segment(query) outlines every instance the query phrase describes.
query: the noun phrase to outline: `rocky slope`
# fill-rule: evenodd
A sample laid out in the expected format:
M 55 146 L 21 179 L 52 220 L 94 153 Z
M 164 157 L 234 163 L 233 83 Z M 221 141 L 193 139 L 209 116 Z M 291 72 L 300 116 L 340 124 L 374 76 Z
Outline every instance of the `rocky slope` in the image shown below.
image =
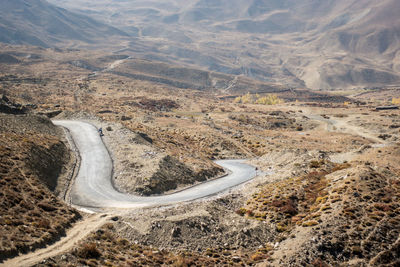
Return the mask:
M 1 211 L 0 224 L 0 261 L 15 256 L 19 253 L 25 253 L 47 245 L 59 239 L 72 224 L 80 218 L 80 214 L 75 210 L 69 207 L 56 197 L 55 193 L 51 191 L 56 189 L 58 185 L 58 178 L 64 170 L 64 166 L 68 161 L 69 150 L 59 139 L 60 133 L 48 119 L 41 117 L 29 115 L 11 115 L 0 113 L 0 171 L 1 175 L 0 186 L 0 207 Z

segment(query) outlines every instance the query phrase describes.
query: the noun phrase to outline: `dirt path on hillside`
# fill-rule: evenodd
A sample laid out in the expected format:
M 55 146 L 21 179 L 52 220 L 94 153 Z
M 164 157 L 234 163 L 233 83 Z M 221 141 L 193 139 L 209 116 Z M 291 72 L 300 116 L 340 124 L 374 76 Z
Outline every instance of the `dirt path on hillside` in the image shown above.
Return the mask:
M 346 133 L 357 136 L 357 135 L 365 138 L 375 143 L 385 143 L 384 141 L 380 139 L 372 132 L 366 128 L 364 128 L 353 125 L 350 124 L 350 118 L 348 118 L 344 120 L 331 119 L 333 122 L 333 126 L 336 127 L 336 131 L 343 133 Z
M 375 143 L 382 143 L 382 140 L 375 136 L 372 132 L 365 128 L 357 127 L 359 126 L 352 125 L 349 123 L 351 119 L 352 118 L 340 119 L 324 118 L 323 116 L 319 115 L 311 114 L 307 114 L 306 116 L 313 120 L 321 122 L 325 124 L 325 130 L 329 132 L 332 132 L 348 134 L 363 137 Z
M 346 134 L 363 137 L 376 145 L 381 145 L 386 146 L 387 142 L 378 138 L 376 134 L 370 130 L 366 128 L 353 125 L 350 123 L 353 118 L 353 116 L 342 118 L 331 118 L 333 117 L 326 118 L 321 115 L 312 114 L 310 111 L 307 111 L 306 116 L 313 120 L 317 121 L 324 124 L 324 130 L 330 132 Z M 350 151 L 335 154 L 330 156 L 332 161 L 338 163 L 348 162 L 358 155 L 361 148 Z
M 61 238 L 61 240 L 52 245 L 45 248 L 40 249 L 28 254 L 24 254 L 11 259 L 4 262 L 0 264 L 0 266 L 31 266 L 44 260 L 48 258 L 53 257 L 62 253 L 63 252 L 73 249 L 79 241 L 83 239 L 90 233 L 95 230 L 99 228 L 111 218 L 105 214 L 92 214 L 87 217 L 79 222 L 66 232 L 66 236 Z

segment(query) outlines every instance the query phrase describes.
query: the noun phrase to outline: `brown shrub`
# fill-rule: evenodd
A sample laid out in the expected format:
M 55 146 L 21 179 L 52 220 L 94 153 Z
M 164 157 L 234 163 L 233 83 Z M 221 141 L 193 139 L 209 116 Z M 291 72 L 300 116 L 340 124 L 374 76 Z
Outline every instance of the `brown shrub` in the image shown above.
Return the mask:
M 97 248 L 96 244 L 94 243 L 87 243 L 89 244 L 85 244 L 77 251 L 77 255 L 82 258 L 87 259 L 95 258 L 99 258 L 101 255 L 100 251 Z
M 282 200 L 276 200 L 272 201 L 271 205 L 277 208 L 279 208 L 285 205 L 285 202 Z
M 57 208 L 50 204 L 46 202 L 42 202 L 37 205 L 41 208 L 41 209 L 45 211 L 50 212 L 57 210 Z
M 310 162 L 309 167 L 312 168 L 320 168 L 323 163 L 323 161 L 320 161 L 314 160 Z
M 48 229 L 50 228 L 50 221 L 47 219 L 42 219 L 38 222 L 38 226 L 39 228 Z
M 317 267 L 328 267 L 329 265 L 327 264 L 319 258 L 315 259 L 312 263 L 312 266 Z
M 246 209 L 242 208 L 241 208 L 237 210 L 236 209 L 236 213 L 241 216 L 244 216 L 245 212 L 246 214 Z
M 246 213 L 247 216 L 252 217 L 254 216 L 254 212 L 251 210 L 247 210 Z
M 296 205 L 294 201 L 290 199 L 289 199 L 283 207 L 281 207 L 280 211 L 283 213 L 288 214 L 292 216 L 296 215 L 298 213 Z

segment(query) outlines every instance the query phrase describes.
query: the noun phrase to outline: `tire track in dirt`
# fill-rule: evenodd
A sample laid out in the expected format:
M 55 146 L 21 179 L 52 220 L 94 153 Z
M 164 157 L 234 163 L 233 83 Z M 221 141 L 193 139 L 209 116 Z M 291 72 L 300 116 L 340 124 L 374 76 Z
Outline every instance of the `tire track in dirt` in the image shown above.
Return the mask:
M 93 231 L 99 228 L 110 219 L 110 216 L 103 214 L 92 214 L 87 217 L 79 222 L 75 224 L 75 226 L 67 230 L 66 236 L 59 241 L 45 248 L 40 249 L 28 254 L 21 255 L 14 258 L 8 260 L 0 264 L 0 266 L 31 266 L 44 260 L 48 258 L 53 257 L 62 253 L 63 252 L 68 251 L 74 248 L 80 240 L 84 239 L 85 237 Z

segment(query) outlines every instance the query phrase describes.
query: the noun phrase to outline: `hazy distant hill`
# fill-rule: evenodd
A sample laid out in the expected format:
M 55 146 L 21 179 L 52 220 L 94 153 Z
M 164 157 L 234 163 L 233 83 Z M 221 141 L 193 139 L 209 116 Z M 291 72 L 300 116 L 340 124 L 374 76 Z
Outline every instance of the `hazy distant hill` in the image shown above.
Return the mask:
M 101 0 L 48 0 L 54 3 L 72 10 L 82 16 L 89 16 L 110 24 L 134 36 L 122 52 L 142 58 L 168 62 L 237 75 L 241 74 L 264 81 L 279 83 L 290 87 L 337 88 L 388 86 L 397 84 L 400 80 L 400 1 L 396 0 L 198 0 L 159 0 L 147 1 L 139 0 L 123 1 Z M 79 35 L 79 31 L 71 31 L 68 37 L 83 38 L 96 35 L 94 31 L 88 30 L 89 34 Z M 92 29 L 74 18 L 74 25 L 81 25 L 78 29 Z M 34 42 L 37 34 L 24 36 Z M 103 36 L 111 31 L 104 28 L 99 34 Z
M 2 0 L 0 11 L 0 41 L 13 44 L 26 44 L 46 47 L 61 44 L 68 44 L 72 41 L 78 41 L 88 43 L 93 43 L 97 41 L 103 41 L 111 36 L 126 36 L 126 33 L 105 24 L 83 15 L 77 14 L 55 6 L 44 0 Z

